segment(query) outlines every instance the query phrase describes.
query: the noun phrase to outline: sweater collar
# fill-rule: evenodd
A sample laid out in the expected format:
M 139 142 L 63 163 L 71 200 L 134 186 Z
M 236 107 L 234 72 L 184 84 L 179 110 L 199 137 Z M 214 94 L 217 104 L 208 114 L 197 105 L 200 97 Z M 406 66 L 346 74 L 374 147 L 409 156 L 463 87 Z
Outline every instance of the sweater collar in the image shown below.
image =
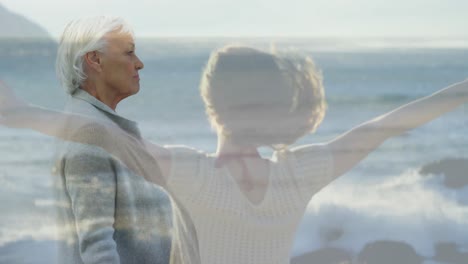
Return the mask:
M 136 122 L 125 118 L 121 116 L 108 106 L 94 97 L 84 90 L 78 88 L 71 96 L 76 99 L 82 100 L 92 105 L 96 108 L 101 111 L 124 130 L 140 138 L 141 136 Z

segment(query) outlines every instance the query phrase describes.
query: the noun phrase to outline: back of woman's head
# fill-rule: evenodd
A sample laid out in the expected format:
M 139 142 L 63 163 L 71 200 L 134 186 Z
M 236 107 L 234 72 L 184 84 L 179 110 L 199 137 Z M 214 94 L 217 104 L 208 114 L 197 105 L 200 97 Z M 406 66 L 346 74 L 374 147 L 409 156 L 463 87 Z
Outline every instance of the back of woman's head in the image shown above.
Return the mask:
M 106 46 L 106 41 L 104 37 L 109 33 L 114 32 L 133 35 L 133 31 L 127 22 L 123 18 L 110 16 L 98 16 L 93 17 L 78 19 L 67 24 L 61 36 L 58 49 L 56 63 L 56 69 L 57 75 L 62 85 L 69 94 L 73 94 L 87 78 L 84 67 L 84 57 L 86 53 L 93 51 L 103 51 Z
M 268 53 L 250 47 L 234 46 L 228 46 L 214 52 L 211 56 L 203 73 L 200 87 L 202 97 L 205 103 L 206 112 L 213 128 L 227 136 L 237 143 L 243 145 L 267 146 L 282 147 L 292 144 L 299 138 L 310 132 L 314 131 L 323 119 L 326 107 L 322 83 L 321 74 L 317 71 L 313 62 L 309 57 L 300 55 L 296 53 Z

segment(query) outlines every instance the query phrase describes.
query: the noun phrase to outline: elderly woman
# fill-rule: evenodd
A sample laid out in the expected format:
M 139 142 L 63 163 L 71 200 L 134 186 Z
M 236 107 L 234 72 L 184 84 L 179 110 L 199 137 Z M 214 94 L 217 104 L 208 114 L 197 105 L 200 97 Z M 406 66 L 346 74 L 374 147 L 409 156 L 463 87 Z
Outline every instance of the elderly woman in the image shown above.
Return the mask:
M 146 141 L 142 144 L 132 136 L 112 124 L 97 123 L 91 119 L 75 115 L 59 113 L 27 105 L 18 99 L 4 86 L 3 100 L 15 102 L 5 107 L 3 123 L 8 126 L 30 128 L 67 140 L 81 142 L 80 137 L 69 137 L 66 131 L 79 126 L 92 135 L 102 135 L 95 138 L 95 142 L 87 142 L 101 147 L 117 157 L 140 175 L 164 188 L 186 209 L 193 220 L 197 235 L 201 263 L 223 263 L 282 264 L 289 263 L 289 255 L 295 231 L 311 198 L 322 188 L 349 170 L 387 139 L 424 124 L 468 101 L 468 81 L 455 84 L 362 124 L 329 142 L 292 148 L 287 147 L 306 134 L 315 130 L 323 119 L 326 107 L 321 77 L 310 58 L 288 54 L 269 53 L 248 47 L 228 46 L 214 52 L 211 56 L 202 77 L 200 88 L 208 117 L 218 136 L 217 153 L 209 154 L 187 147 L 164 147 Z M 272 158 L 261 158 L 257 149 L 263 146 L 272 147 L 274 151 Z M 152 173 L 156 164 L 160 165 L 161 175 Z M 68 124 L 65 129 L 60 127 L 64 124 Z
M 172 227 L 168 197 L 165 191 L 153 184 L 147 182 L 103 150 L 91 145 L 100 135 L 88 134 L 78 126 L 71 126 L 67 132 L 69 136 L 80 135 L 80 142 L 85 144 L 63 144 L 58 155 L 55 180 L 58 200 L 66 206 L 57 207 L 63 243 L 60 242 L 59 263 L 123 263 L 169 263 L 170 257 Z M 71 21 L 66 27 L 61 37 L 58 49 L 56 66 L 57 74 L 65 91 L 70 95 L 66 107 L 67 112 L 92 118 L 98 123 L 109 123 L 120 128 L 138 141 L 141 136 L 136 123 L 121 116 L 115 110 L 118 104 L 124 99 L 137 93 L 140 88 L 139 71 L 143 69 L 144 65 L 135 52 L 135 43 L 132 29 L 126 21 L 119 17 L 99 16 Z M 161 174 L 156 167 L 151 173 Z M 178 244 L 174 244 L 173 250 L 177 249 Z

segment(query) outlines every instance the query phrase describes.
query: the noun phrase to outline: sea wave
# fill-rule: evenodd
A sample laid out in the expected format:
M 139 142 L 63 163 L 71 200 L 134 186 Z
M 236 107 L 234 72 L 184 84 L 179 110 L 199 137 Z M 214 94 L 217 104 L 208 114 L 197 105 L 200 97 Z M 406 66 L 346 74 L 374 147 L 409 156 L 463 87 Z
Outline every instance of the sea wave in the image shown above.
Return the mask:
M 419 168 L 407 170 L 399 175 L 384 178 L 380 181 L 364 182 L 343 181 L 331 185 L 315 196 L 309 205 L 308 210 L 297 233 L 293 255 L 298 256 L 329 247 L 339 248 L 356 256 L 372 243 L 378 241 L 399 241 L 414 249 L 416 255 L 429 259 L 438 254 L 436 249 L 444 243 L 449 243 L 462 251 L 468 249 L 468 185 L 454 189 L 444 184 L 445 176 L 452 174 L 452 169 L 443 162 L 435 165 L 428 164 Z M 420 173 L 421 169 L 431 167 L 432 174 Z M 457 165 L 465 167 L 466 160 L 458 159 Z M 468 172 L 463 170 L 463 177 L 467 177 Z

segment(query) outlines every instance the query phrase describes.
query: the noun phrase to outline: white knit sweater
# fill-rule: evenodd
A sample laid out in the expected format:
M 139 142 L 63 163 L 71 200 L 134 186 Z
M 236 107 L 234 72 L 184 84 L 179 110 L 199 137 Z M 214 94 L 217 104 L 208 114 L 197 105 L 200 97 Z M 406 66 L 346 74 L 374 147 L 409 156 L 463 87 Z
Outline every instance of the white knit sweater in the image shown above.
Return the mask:
M 256 204 L 251 203 L 240 190 L 234 179 L 225 168 L 215 168 L 214 163 L 214 158 L 192 149 L 185 147 L 169 147 L 172 154 L 172 166 L 168 182 L 168 187 L 188 211 L 194 223 L 198 237 L 200 254 L 202 264 L 280 264 L 289 263 L 289 257 L 296 229 L 312 196 L 332 180 L 332 157 L 325 145 L 310 145 L 293 151 L 281 152 L 275 152 L 270 162 L 270 171 L 268 187 L 262 203 Z

